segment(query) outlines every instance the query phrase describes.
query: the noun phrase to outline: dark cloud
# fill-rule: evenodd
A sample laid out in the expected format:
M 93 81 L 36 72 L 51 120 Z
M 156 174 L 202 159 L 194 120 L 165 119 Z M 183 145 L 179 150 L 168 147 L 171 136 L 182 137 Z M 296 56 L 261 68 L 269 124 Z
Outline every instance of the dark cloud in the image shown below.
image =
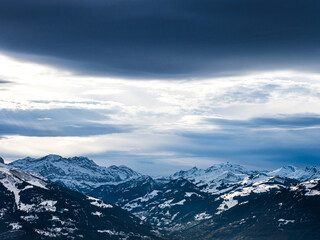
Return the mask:
M 287 115 L 287 116 L 268 118 L 255 118 L 244 121 L 219 119 L 211 119 L 208 121 L 220 127 L 217 129 L 199 132 L 195 131 L 179 132 L 176 134 L 184 138 L 183 144 L 172 144 L 164 147 L 163 149 L 174 152 L 179 156 L 187 156 L 195 158 L 208 158 L 226 160 L 233 162 L 266 168 L 287 164 L 302 165 L 319 165 L 320 153 L 320 148 L 319 144 L 320 138 L 320 116 L 303 116 Z
M 287 129 L 301 128 L 320 127 L 320 116 L 316 115 L 305 116 L 303 115 L 284 115 L 284 116 L 269 118 L 254 118 L 246 120 L 237 120 L 221 119 L 215 118 L 207 119 L 207 121 L 218 125 L 224 128 L 253 128 L 257 129 L 274 128 L 289 128 Z
M 98 122 L 108 120 L 107 116 L 103 115 L 103 111 L 79 109 L 71 109 L 65 108 L 63 109 L 37 110 L 0 110 L 1 119 L 0 120 L 0 135 L 15 135 L 28 136 L 47 137 L 70 136 L 85 136 L 100 135 L 116 133 L 129 132 L 133 130 L 133 127 L 128 125 L 123 125 L 100 123 Z
M 0 79 L 0 84 L 10 84 L 14 82 L 11 81 Z
M 145 0 L 124 0 L 110 1 L 100 0 L 90 1 L 86 0 L 50 1 L 32 0 L 28 1 L 0 0 L 0 47 L 4 50 L 17 53 L 24 53 L 30 58 L 74 70 L 80 73 L 115 75 L 130 77 L 158 77 L 171 78 L 237 74 L 246 71 L 290 68 L 317 71 L 320 58 L 319 46 L 320 4 L 319 0 L 161 0 L 157 1 Z
M 320 128 L 315 129 L 291 130 L 279 132 L 275 130 L 265 131 L 249 131 L 245 129 L 230 131 L 223 130 L 219 131 L 218 130 L 205 133 L 195 132 L 191 132 L 179 133 L 179 135 L 185 138 L 185 146 L 179 145 L 175 145 L 167 146 L 165 150 L 174 152 L 180 156 L 186 156 L 196 158 L 206 158 L 219 159 L 224 161 L 228 160 L 232 162 L 265 168 L 271 168 L 288 164 L 299 165 L 319 165 L 320 153 L 320 148 L 318 143 L 320 140 Z

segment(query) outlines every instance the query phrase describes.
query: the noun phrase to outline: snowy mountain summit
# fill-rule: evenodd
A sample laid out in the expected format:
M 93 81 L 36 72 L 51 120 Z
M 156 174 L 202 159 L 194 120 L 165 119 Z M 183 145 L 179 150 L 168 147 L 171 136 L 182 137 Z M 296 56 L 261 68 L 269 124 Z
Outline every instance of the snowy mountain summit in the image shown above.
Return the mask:
M 314 166 L 308 166 L 303 169 L 295 167 L 295 166 L 288 165 L 280 168 L 273 171 L 269 171 L 267 174 L 267 175 L 272 176 L 279 176 L 294 179 L 301 181 L 306 181 L 314 179 L 320 178 L 320 167 Z
M 172 175 L 172 178 L 177 178 L 181 177 L 186 178 L 192 178 L 200 180 L 211 180 L 215 179 L 215 180 L 224 178 L 224 179 L 228 178 L 231 180 L 232 177 L 236 178 L 236 180 L 240 180 L 239 179 L 244 177 L 244 176 L 253 174 L 254 172 L 249 170 L 242 166 L 236 164 L 232 164 L 228 162 L 227 163 L 215 164 L 210 167 L 206 169 L 198 169 L 197 167 L 193 167 L 192 169 L 185 171 L 180 171 Z
M 257 175 L 271 177 L 277 176 L 280 177 L 294 179 L 300 181 L 306 181 L 314 179 L 320 178 L 320 166 L 308 166 L 304 168 L 299 168 L 295 166 L 290 165 L 279 168 L 275 170 L 267 171 L 255 171 L 247 169 L 240 165 L 228 163 L 222 163 L 220 164 L 216 164 L 206 169 L 199 169 L 195 167 L 185 171 L 181 171 L 177 172 L 169 177 L 170 179 L 185 178 L 199 185 L 200 183 L 212 185 L 220 182 L 225 184 L 237 182 L 244 180 L 247 176 Z
M 84 192 L 88 192 L 97 187 L 102 185 L 120 183 L 128 180 L 137 178 L 142 175 L 125 166 L 115 166 L 105 167 L 99 166 L 93 161 L 85 157 L 78 157 L 66 158 L 56 155 L 48 155 L 41 158 L 31 158 L 29 157 L 12 162 L 8 165 L 28 171 L 36 171 L 42 176 L 52 181 L 60 184 L 70 189 Z
M 174 179 L 181 178 L 181 177 L 187 179 L 199 187 L 205 186 L 207 192 L 216 193 L 221 186 L 225 186 L 231 184 L 237 183 L 243 180 L 247 177 L 258 173 L 260 172 L 249 170 L 242 166 L 236 164 L 232 164 L 228 162 L 228 163 L 215 164 L 210 167 L 206 169 L 199 169 L 196 167 L 186 171 L 181 171 L 177 172 L 168 178 Z

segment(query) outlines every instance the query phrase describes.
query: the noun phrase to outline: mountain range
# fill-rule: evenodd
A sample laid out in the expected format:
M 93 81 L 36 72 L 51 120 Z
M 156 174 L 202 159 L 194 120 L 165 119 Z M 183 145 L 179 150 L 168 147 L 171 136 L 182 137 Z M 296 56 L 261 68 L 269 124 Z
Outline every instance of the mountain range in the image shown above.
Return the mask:
M 136 172 L 128 167 L 122 166 L 101 167 L 85 157 L 64 158 L 56 155 L 50 155 L 37 159 L 29 157 L 9 163 L 10 167 L 18 168 L 45 181 L 55 182 L 54 186 L 58 186 L 79 192 L 110 203 L 131 213 L 147 227 L 149 224 L 158 231 L 155 237 L 164 236 L 174 239 L 270 239 L 267 231 L 274 231 L 275 236 L 282 236 L 277 239 L 290 239 L 294 236 L 300 239 L 297 229 L 307 237 L 307 229 L 315 233 L 314 226 L 320 223 L 320 212 L 317 206 L 320 200 L 319 184 L 320 174 L 320 167 L 307 167 L 303 169 L 292 166 L 287 166 L 271 171 L 253 171 L 239 165 L 227 163 L 214 165 L 206 169 L 199 169 L 195 167 L 189 170 L 177 172 L 169 176 L 153 178 Z M 149 237 L 154 233 L 149 229 Z M 251 229 L 250 233 L 245 229 Z
M 38 159 L 28 157 L 13 162 L 9 165 L 28 171 L 34 171 L 54 182 L 58 183 L 70 189 L 86 193 L 102 185 L 109 184 L 117 184 L 140 176 L 142 175 L 125 166 L 111 166 L 107 168 L 105 167 L 99 166 L 92 161 L 85 157 L 80 157 L 64 158 L 60 156 L 52 154 Z
M 161 239 L 156 236 L 156 232 L 149 225 L 144 223 L 139 219 L 121 208 L 84 194 L 70 190 L 57 184 L 51 182 L 35 174 L 29 173 L 13 167 L 5 165 L 0 163 L 0 239 L 25 240 L 50 239 L 128 239 L 136 240 L 139 239 Z

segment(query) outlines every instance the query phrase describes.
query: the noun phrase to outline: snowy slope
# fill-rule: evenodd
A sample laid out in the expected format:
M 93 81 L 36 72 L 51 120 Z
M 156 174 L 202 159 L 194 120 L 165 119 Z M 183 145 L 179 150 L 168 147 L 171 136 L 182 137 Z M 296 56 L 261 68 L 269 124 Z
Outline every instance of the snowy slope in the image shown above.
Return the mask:
M 144 196 L 132 200 L 123 206 L 123 208 L 133 213 L 140 218 L 158 227 L 159 230 L 176 230 L 190 227 L 198 223 L 202 220 L 209 217 L 211 212 L 214 213 L 214 211 L 208 211 L 211 209 L 219 206 L 214 197 L 207 193 L 201 191 L 198 187 L 187 180 L 182 178 L 178 178 L 171 181 L 160 188 L 149 193 Z
M 183 231 L 177 231 L 172 233 L 172 239 L 178 240 L 182 239 L 187 240 L 199 239 L 206 240 L 219 240 L 260 239 L 292 239 L 296 240 L 315 239 L 319 239 L 320 233 L 320 179 L 316 179 L 304 182 L 291 187 L 284 188 L 261 195 L 249 200 L 245 204 L 240 204 L 218 215 L 214 215 L 210 218 L 191 228 L 186 229 Z
M 253 175 L 244 179 L 239 185 L 235 185 L 235 188 L 220 195 L 216 200 L 222 200 L 222 202 L 217 209 L 217 211 L 215 214 L 219 215 L 223 212 L 228 210 L 235 206 L 239 205 L 246 204 L 248 200 L 252 199 L 257 196 L 271 192 L 274 192 L 288 187 L 298 183 L 298 181 L 282 177 L 276 177 L 272 176 L 270 177 L 260 174 L 256 175 Z
M 115 206 L 77 192 L 71 191 L 63 187 L 37 177 L 23 171 L 0 163 L 0 239 L 20 240 L 75 239 L 130 239 L 134 240 L 143 239 L 159 239 L 152 231 L 151 227 L 142 224 L 140 220 L 127 212 Z
M 246 177 L 239 182 L 229 183 L 225 188 L 221 188 L 219 192 L 213 193 L 209 191 L 203 186 L 198 186 L 187 179 L 181 178 L 173 179 L 166 184 L 151 192 L 143 196 L 129 201 L 121 206 L 125 209 L 131 212 L 140 218 L 156 226 L 161 230 L 174 231 L 180 230 L 194 226 L 205 220 L 218 216 L 236 206 L 245 204 L 252 199 L 295 185 L 298 181 L 280 177 L 272 177 L 257 174 Z

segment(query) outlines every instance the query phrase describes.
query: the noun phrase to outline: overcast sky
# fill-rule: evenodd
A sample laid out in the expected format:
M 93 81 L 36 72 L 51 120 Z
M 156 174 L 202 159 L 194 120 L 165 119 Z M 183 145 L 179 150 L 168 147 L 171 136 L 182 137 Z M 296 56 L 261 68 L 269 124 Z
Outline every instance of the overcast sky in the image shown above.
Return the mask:
M 320 165 L 320 75 L 319 69 L 320 55 L 320 2 L 315 0 L 104 0 L 4 1 L 0 0 L 0 155 L 8 161 L 27 156 L 38 157 L 52 153 L 64 156 L 84 155 L 89 157 L 101 165 L 122 164 L 144 173 L 155 174 L 165 174 L 194 166 L 207 167 L 213 164 L 227 161 L 258 169 L 270 169 L 289 164 L 301 166 L 310 165 Z

